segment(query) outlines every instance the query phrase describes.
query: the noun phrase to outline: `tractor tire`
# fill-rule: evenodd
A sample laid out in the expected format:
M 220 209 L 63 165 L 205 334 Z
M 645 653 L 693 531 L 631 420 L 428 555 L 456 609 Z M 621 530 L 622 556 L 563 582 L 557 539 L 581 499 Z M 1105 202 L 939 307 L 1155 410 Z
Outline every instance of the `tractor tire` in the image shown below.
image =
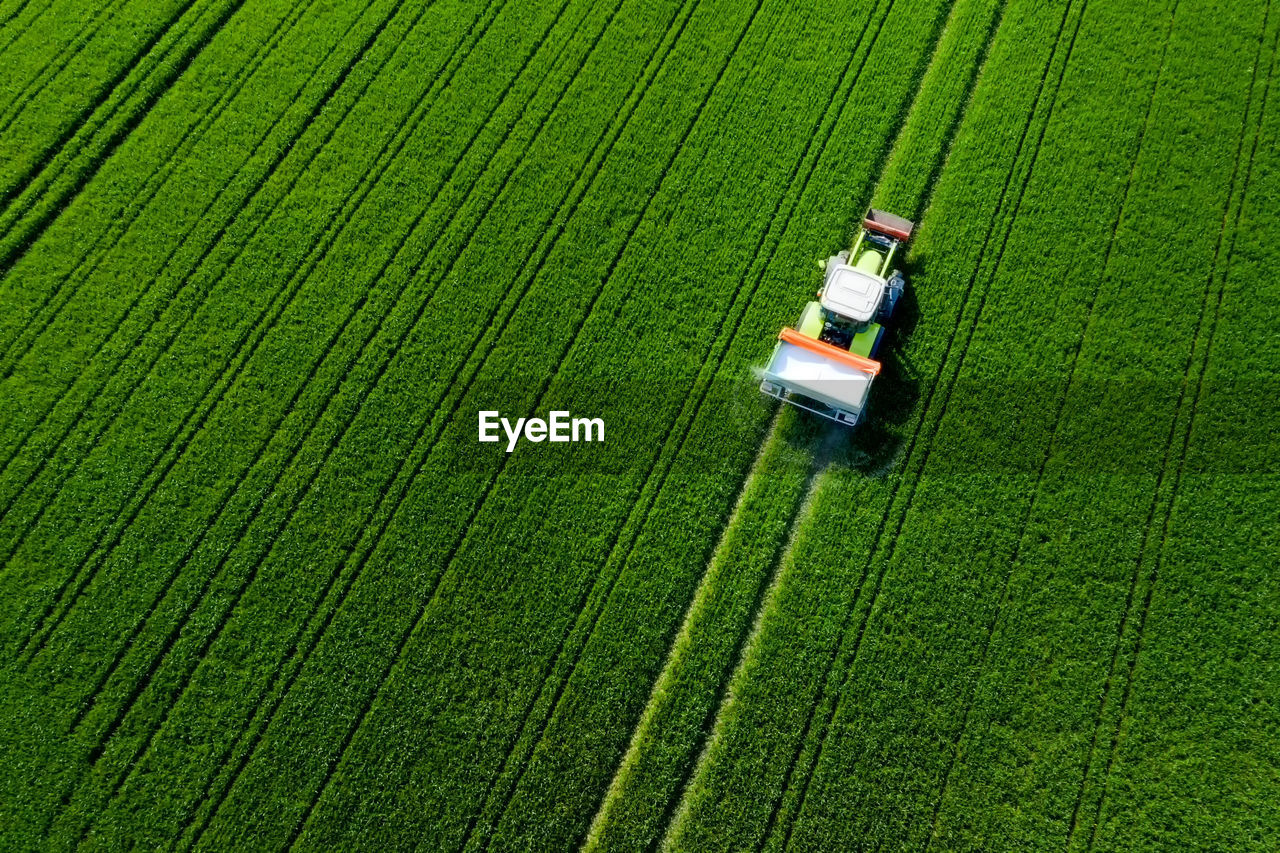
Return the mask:
M 897 304 L 905 290 L 905 279 L 900 270 L 894 270 L 887 281 L 887 291 L 885 300 L 877 316 L 877 321 L 883 324 L 891 319 Z

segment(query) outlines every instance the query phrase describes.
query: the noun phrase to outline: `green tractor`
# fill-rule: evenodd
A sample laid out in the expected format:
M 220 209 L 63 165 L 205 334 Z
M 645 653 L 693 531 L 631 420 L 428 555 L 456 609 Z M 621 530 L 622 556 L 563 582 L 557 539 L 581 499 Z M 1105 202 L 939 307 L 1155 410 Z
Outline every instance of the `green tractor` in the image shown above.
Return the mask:
M 902 217 L 872 208 L 867 214 L 852 249 L 840 252 L 826 261 L 824 283 L 817 300 L 807 303 L 795 328 L 784 328 L 762 377 L 761 392 L 848 426 L 857 425 L 864 412 L 871 384 L 881 367 L 876 359 L 886 327 L 904 291 L 906 282 L 901 272 L 891 266 L 900 248 L 909 241 L 915 225 Z

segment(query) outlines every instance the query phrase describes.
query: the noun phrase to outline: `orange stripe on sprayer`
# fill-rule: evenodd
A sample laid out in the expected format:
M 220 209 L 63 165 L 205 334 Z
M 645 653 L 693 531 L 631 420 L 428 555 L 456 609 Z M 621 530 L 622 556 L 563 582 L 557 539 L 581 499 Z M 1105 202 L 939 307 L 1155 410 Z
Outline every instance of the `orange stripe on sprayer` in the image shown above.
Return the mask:
M 784 327 L 779 334 L 779 340 L 796 345 L 837 361 L 842 362 L 861 371 L 869 373 L 873 376 L 878 375 L 881 368 L 881 363 L 858 355 L 802 334 L 792 328 Z

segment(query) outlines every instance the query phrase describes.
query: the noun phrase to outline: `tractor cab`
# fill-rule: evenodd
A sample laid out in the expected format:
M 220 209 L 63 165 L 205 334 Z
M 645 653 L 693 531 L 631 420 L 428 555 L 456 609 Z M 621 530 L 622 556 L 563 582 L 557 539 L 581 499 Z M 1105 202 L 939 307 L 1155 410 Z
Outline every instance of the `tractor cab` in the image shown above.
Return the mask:
M 872 274 L 840 262 L 830 269 L 821 296 L 821 305 L 824 310 L 851 323 L 862 323 L 871 321 L 877 314 L 884 299 L 886 289 L 886 280 L 878 275 Z

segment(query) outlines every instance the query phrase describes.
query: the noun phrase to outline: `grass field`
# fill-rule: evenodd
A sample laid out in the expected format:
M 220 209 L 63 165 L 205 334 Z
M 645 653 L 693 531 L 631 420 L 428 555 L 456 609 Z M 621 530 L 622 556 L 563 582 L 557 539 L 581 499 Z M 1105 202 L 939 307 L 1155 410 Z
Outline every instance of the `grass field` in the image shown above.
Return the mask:
M 855 0 L 103 0 L 0 0 L 0 848 L 563 850 L 1280 850 L 1280 333 L 1280 12 L 1267 0 Z M 752 371 L 822 280 L 816 261 L 846 247 L 868 203 L 917 220 L 906 292 L 866 423 L 850 433 L 757 394 Z M 606 423 L 603 443 L 478 443 L 479 411 L 522 417 L 563 410 Z

